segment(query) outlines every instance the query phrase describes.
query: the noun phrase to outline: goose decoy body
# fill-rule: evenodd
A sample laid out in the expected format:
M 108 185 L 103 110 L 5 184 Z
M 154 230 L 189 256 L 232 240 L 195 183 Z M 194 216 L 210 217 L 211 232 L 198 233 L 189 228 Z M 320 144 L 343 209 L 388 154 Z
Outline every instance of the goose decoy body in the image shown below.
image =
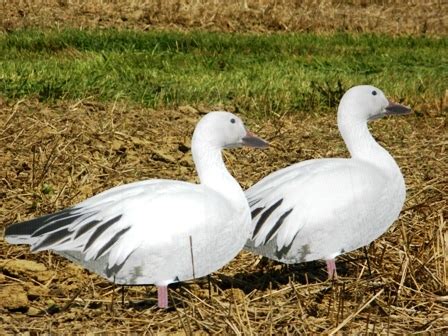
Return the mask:
M 409 113 L 410 108 L 389 101 L 380 89 L 369 85 L 361 85 L 349 89 L 343 96 L 339 105 L 337 118 L 339 130 L 350 153 L 351 158 L 337 158 L 317 159 L 300 162 L 274 172 L 261 180 L 246 191 L 252 214 L 252 233 L 246 244 L 246 249 L 269 258 L 289 264 L 307 262 L 315 260 L 326 260 L 329 277 L 336 276 L 335 257 L 367 245 L 383 234 L 398 217 L 405 200 L 405 182 L 399 167 L 391 155 L 373 139 L 367 126 L 368 121 L 387 115 L 397 115 Z
M 200 183 L 196 184 L 175 180 L 153 179 L 117 186 L 94 196 L 78 204 L 56 213 L 8 226 L 5 231 L 6 241 L 12 244 L 29 244 L 33 252 L 51 250 L 118 284 L 129 285 L 155 284 L 158 289 L 158 305 L 163 308 L 168 306 L 167 286 L 171 283 L 205 276 L 225 265 L 242 249 L 250 231 L 250 210 L 242 188 L 226 169 L 221 152 L 223 148 L 246 146 L 265 148 L 268 144 L 247 130 L 240 118 L 228 112 L 219 111 L 206 114 L 196 126 L 192 140 L 192 152 Z

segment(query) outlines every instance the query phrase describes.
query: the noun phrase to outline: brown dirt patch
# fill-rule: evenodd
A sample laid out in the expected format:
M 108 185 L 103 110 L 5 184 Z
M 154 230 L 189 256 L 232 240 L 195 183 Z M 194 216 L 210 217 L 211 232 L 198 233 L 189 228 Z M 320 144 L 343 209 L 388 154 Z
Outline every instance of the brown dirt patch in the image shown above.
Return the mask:
M 448 185 L 446 172 L 448 168 L 446 111 L 426 110 L 416 115 L 379 121 L 372 124 L 373 134 L 396 158 L 404 173 L 408 189 L 407 201 L 400 218 L 391 229 L 371 246 L 369 252 L 373 275 L 369 277 L 361 251 L 339 258 L 338 265 L 343 281 L 335 284 L 325 282 L 324 265 L 317 263 L 289 266 L 262 261 L 256 256 L 244 251 L 227 266 L 212 275 L 211 300 L 207 283 L 204 279 L 171 287 L 170 292 L 177 310 L 161 311 L 156 308 L 154 287 L 128 287 L 125 292 L 125 306 L 121 305 L 121 289 L 50 252 L 31 254 L 26 246 L 9 246 L 0 237 L 0 297 L 8 297 L 9 302 L 0 304 L 0 333 L 47 333 L 58 334 L 96 332 L 137 333 L 222 333 L 230 334 L 327 333 L 338 330 L 353 333 L 391 333 L 402 334 L 421 331 L 446 332 L 448 271 L 446 218 Z M 177 178 L 194 181 L 195 175 L 189 149 L 191 132 L 202 112 L 188 106 L 170 111 L 157 111 L 140 107 L 90 102 L 61 102 L 50 105 L 29 100 L 12 103 L 0 102 L 0 199 L 0 227 L 66 207 L 115 185 L 148 178 Z M 272 147 L 264 151 L 246 149 L 227 151 L 225 156 L 230 169 L 243 186 L 247 187 L 271 171 L 297 161 L 315 157 L 346 156 L 346 151 L 335 125 L 335 115 L 308 115 L 298 114 L 264 121 L 246 120 L 251 130 L 272 141 Z
M 37 0 L 33 1 L 10 0 L 0 2 L 0 31 L 10 31 L 21 28 L 45 27 L 49 28 L 74 27 L 83 29 L 95 27 L 99 28 L 112 27 L 120 29 L 135 29 L 142 30 L 166 28 L 184 29 L 201 29 L 222 31 L 261 32 L 293 31 L 322 32 L 344 31 L 353 32 L 371 32 L 393 34 L 409 34 L 448 35 L 448 2 L 439 0 L 426 1 L 422 0 L 410 1 L 390 0 L 386 1 L 372 0 L 355 0 L 351 1 L 329 0 L 324 1 L 306 0 L 302 1 L 282 0 L 232 0 L 228 1 L 200 0 L 137 1 L 121 0 L 110 1 L 96 0 L 87 1 L 53 0 Z

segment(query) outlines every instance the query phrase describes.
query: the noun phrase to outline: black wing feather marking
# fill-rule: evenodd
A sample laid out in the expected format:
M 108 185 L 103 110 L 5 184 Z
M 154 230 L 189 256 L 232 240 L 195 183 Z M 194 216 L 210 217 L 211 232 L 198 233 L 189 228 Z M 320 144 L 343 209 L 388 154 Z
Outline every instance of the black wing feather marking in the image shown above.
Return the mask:
M 272 237 L 273 235 L 277 233 L 278 230 L 287 216 L 291 215 L 290 214 L 293 210 L 293 208 L 291 208 L 291 209 L 282 214 L 276 223 L 267 235 L 265 239 L 265 243 L 269 241 Z
M 71 233 L 68 229 L 65 228 L 60 230 L 51 233 L 46 236 L 40 243 L 35 246 L 31 246 L 31 251 L 37 251 L 35 250 L 45 249 L 51 245 L 52 245 L 63 240 L 66 241 L 66 239 Z
M 36 221 L 39 220 L 43 222 L 44 223 L 49 223 L 72 216 L 72 215 L 76 215 L 77 213 L 76 209 L 72 208 L 67 208 L 52 214 L 47 215 L 39 217 L 40 218 L 35 219 Z
M 252 239 L 257 235 L 262 226 L 275 209 L 279 207 L 283 201 L 283 199 L 281 199 L 279 200 L 267 209 L 262 213 L 255 227 Z
M 81 227 L 79 228 L 74 237 L 75 240 L 77 238 L 86 232 L 88 231 L 102 221 L 99 220 L 93 220 L 85 224 Z
M 27 236 L 32 234 L 38 230 L 42 228 L 42 226 L 48 223 L 61 218 L 65 217 L 73 211 L 72 207 L 59 212 L 54 214 L 50 214 L 46 215 L 26 221 L 18 223 L 13 224 L 8 226 L 5 231 L 5 236 Z
M 119 215 L 115 217 L 114 217 L 97 227 L 96 229 L 90 237 L 85 246 L 83 250 L 84 253 L 101 234 L 111 226 L 118 221 L 119 221 L 122 216 L 123 215 Z
M 31 237 L 35 237 L 43 235 L 50 233 L 59 229 L 65 228 L 71 224 L 77 219 L 83 215 L 81 214 L 72 214 L 68 213 L 68 215 L 63 217 L 64 216 L 60 216 L 56 219 L 51 218 L 49 223 L 43 226 L 32 233 Z
M 102 256 L 117 242 L 119 238 L 125 234 L 130 228 L 131 227 L 128 227 L 121 230 L 114 235 L 98 252 L 95 258 L 96 259 L 100 258 Z
M 291 248 L 294 241 L 293 239 L 289 245 L 283 246 L 280 250 L 276 250 L 275 254 L 277 258 L 282 259 L 283 257 L 283 256 L 287 255 L 287 254 Z
M 264 207 L 260 207 L 255 209 L 251 212 L 251 217 L 254 218 L 264 209 Z
M 291 248 L 293 243 L 294 243 L 295 237 L 297 236 L 297 232 L 296 234 L 293 239 L 292 239 L 290 244 L 288 245 L 283 246 L 280 250 L 276 249 L 275 254 L 277 258 L 282 259 L 283 257 L 283 256 L 287 255 Z
M 121 264 L 116 264 L 111 267 L 110 267 L 109 263 L 105 270 L 105 273 L 108 278 L 110 278 L 113 274 L 114 276 L 114 283 L 115 281 L 115 276 L 122 268 L 125 264 L 127 260 L 132 253 L 131 252 Z
M 258 203 L 259 203 L 260 199 L 255 199 L 253 200 L 249 200 L 249 206 L 252 207 Z

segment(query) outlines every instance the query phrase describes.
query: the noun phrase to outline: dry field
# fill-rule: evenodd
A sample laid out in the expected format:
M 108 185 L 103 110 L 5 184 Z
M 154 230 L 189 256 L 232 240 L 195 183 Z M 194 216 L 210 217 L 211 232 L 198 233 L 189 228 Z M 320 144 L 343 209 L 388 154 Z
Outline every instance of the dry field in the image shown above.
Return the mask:
M 371 276 L 361 250 L 338 259 L 342 280 L 336 284 L 326 281 L 325 264 L 313 263 L 290 267 L 272 262 L 264 262 L 257 256 L 244 252 L 226 267 L 212 275 L 210 298 L 208 282 L 204 279 L 171 287 L 170 296 L 177 309 L 163 312 L 155 307 L 156 294 L 152 286 L 126 288 L 124 307 L 121 302 L 121 289 L 51 253 L 30 254 L 26 247 L 9 245 L 0 240 L 0 333 L 38 333 L 107 332 L 188 333 L 195 332 L 236 334 L 361 332 L 370 333 L 446 332 L 448 315 L 446 214 L 447 210 L 447 136 L 446 105 L 443 109 L 423 109 L 411 116 L 377 121 L 371 126 L 375 135 L 392 153 L 402 168 L 408 187 L 407 202 L 400 218 L 390 230 L 369 248 Z M 93 102 L 64 102 L 48 105 L 29 100 L 0 104 L 1 126 L 0 143 L 2 150 L 0 195 L 2 199 L 0 221 L 3 225 L 57 210 L 75 203 L 114 185 L 154 177 L 196 179 L 189 148 L 191 132 L 202 112 L 188 106 L 170 111 L 157 111 L 122 105 L 104 105 Z M 347 154 L 336 128 L 334 115 L 298 115 L 261 121 L 248 120 L 249 127 L 272 142 L 272 147 L 266 151 L 244 149 L 226 152 L 227 165 L 245 188 L 274 169 L 312 157 L 343 156 Z
M 414 107 L 415 113 L 410 116 L 384 119 L 370 124 L 373 134 L 393 155 L 402 169 L 407 185 L 407 200 L 399 220 L 368 249 L 370 269 L 362 251 L 356 251 L 338 259 L 341 280 L 334 283 L 327 281 L 324 262 L 288 266 L 266 260 L 244 251 L 226 267 L 212 274 L 210 283 L 205 279 L 170 286 L 171 302 L 174 308 L 167 311 L 157 310 L 155 288 L 150 286 L 120 288 L 49 252 L 30 254 L 28 247 L 7 245 L 3 239 L 3 227 L 11 223 L 62 209 L 115 185 L 148 178 L 175 178 L 196 181 L 190 150 L 190 138 L 195 124 L 204 112 L 213 108 L 184 106 L 173 110 L 153 110 L 123 103 L 100 103 L 90 100 L 43 103 L 31 98 L 17 101 L 0 101 L 0 334 L 127 334 L 132 332 L 140 334 L 370 334 L 448 333 L 448 235 L 446 227 L 448 207 L 448 130 L 448 90 L 445 99 Z M 100 1 L 36 1 L 0 0 L 0 31 L 6 32 L 25 27 L 110 27 L 140 29 L 164 28 L 270 32 L 277 31 L 357 32 L 374 31 L 391 34 L 448 35 L 448 1 L 263 1 L 228 1 L 224 6 L 218 1 Z M 251 129 L 271 142 L 272 147 L 264 151 L 245 149 L 227 151 L 225 156 L 229 169 L 244 187 L 248 187 L 263 176 L 296 161 L 319 157 L 346 156 L 347 152 L 336 128 L 335 114 L 304 114 L 299 111 L 293 115 L 245 120 Z
M 389 34 L 448 35 L 448 0 L 353 0 L 349 1 L 335 0 L 231 0 L 227 1 L 211 0 L 159 0 L 155 1 L 117 0 L 112 1 L 92 0 L 0 0 L 0 31 L 11 31 L 19 28 L 50 27 L 76 27 L 83 28 L 110 27 L 146 30 L 158 28 L 197 29 L 228 31 L 255 31 L 259 32 L 294 31 L 332 32 L 336 31 L 385 33 Z

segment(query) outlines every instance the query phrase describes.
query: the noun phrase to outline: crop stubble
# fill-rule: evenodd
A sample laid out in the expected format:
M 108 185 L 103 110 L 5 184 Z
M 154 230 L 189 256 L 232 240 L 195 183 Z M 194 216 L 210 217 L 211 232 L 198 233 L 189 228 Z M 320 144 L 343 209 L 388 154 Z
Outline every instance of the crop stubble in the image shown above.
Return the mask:
M 210 299 L 207 281 L 203 279 L 173 287 L 170 293 L 177 310 L 161 311 L 155 308 L 155 293 L 152 287 L 130 287 L 125 290 L 125 306 L 121 305 L 121 289 L 51 253 L 30 254 L 26 247 L 10 246 L 0 239 L 0 333 L 47 333 L 60 334 L 93 332 L 142 333 L 226 333 L 233 334 L 365 332 L 402 334 L 412 332 L 446 332 L 448 313 L 447 303 L 448 235 L 446 228 L 448 182 L 446 119 L 448 101 L 417 107 L 418 114 L 411 116 L 378 121 L 372 125 L 374 135 L 396 158 L 405 176 L 408 189 L 406 205 L 399 219 L 392 228 L 369 248 L 372 276 L 368 274 L 366 262 L 360 250 L 338 260 L 343 282 L 327 283 L 321 263 L 287 266 L 265 260 L 244 251 L 227 266 L 212 276 Z M 203 111 L 187 106 L 168 111 L 158 111 L 125 104 L 103 104 L 91 101 L 44 103 L 29 99 L 12 102 L 0 100 L 0 199 L 0 226 L 54 211 L 73 204 L 114 185 L 152 177 L 196 180 L 189 147 L 194 125 Z M 311 31 L 323 33 L 337 31 L 446 35 L 448 30 L 447 1 L 301 1 L 230 1 L 223 5 L 216 1 L 113 1 L 13 1 L 0 1 L 2 32 L 31 27 L 110 27 L 140 29 L 164 28 L 270 32 L 277 31 Z M 250 127 L 273 143 L 267 151 L 235 150 L 226 152 L 226 162 L 234 175 L 245 188 L 277 168 L 308 158 L 348 155 L 336 129 L 334 114 L 298 114 L 261 120 L 247 120 Z
M 447 312 L 446 207 L 447 193 L 446 110 L 421 110 L 416 115 L 379 121 L 372 125 L 374 135 L 396 158 L 404 173 L 408 189 L 407 201 L 400 218 L 389 231 L 368 249 L 373 276 L 369 276 L 361 250 L 338 260 L 343 282 L 332 284 L 327 282 L 322 263 L 288 266 L 266 261 L 245 251 L 227 266 L 212 275 L 212 297 L 208 298 L 208 285 L 204 279 L 172 287 L 171 295 L 178 310 L 165 312 L 155 308 L 155 293 L 152 287 L 130 287 L 125 290 L 125 306 L 121 306 L 121 289 L 51 253 L 30 254 L 27 247 L 9 245 L 0 240 L 0 296 L 7 297 L 9 307 L 2 306 L 0 330 L 9 333 L 26 331 L 63 333 L 88 331 L 191 332 L 230 333 L 329 332 L 337 330 L 359 332 L 401 333 L 431 330 L 440 332 L 446 325 Z M 0 138 L 2 152 L 0 224 L 4 225 L 66 207 L 114 185 L 152 177 L 196 180 L 189 147 L 191 133 L 202 112 L 188 106 L 168 111 L 158 111 L 120 104 L 102 104 L 87 101 L 44 104 L 31 100 L 2 102 L 0 108 L 2 124 Z M 225 152 L 226 162 L 234 175 L 246 188 L 271 171 L 297 161 L 314 157 L 343 156 L 347 154 L 336 128 L 334 114 L 303 115 L 299 114 L 262 120 L 247 120 L 251 129 L 272 142 L 272 148 L 264 151 L 243 149 Z

